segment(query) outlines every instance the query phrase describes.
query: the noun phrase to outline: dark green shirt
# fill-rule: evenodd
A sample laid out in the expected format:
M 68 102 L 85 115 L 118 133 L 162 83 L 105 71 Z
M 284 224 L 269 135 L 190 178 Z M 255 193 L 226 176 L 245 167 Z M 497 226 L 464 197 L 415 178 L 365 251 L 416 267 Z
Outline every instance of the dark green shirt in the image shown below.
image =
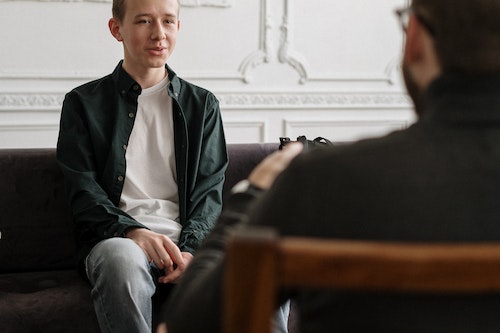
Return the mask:
M 125 154 L 137 111 L 137 99 L 143 89 L 124 71 L 120 62 L 112 74 L 78 87 L 67 94 L 63 104 L 57 148 L 57 157 L 65 179 L 66 189 L 74 224 L 74 228 L 79 248 L 79 259 L 86 257 L 92 247 L 101 240 L 112 237 L 123 237 L 126 230 L 132 227 L 146 227 L 118 208 L 126 173 Z M 222 205 L 222 189 L 227 161 L 227 154 L 222 122 L 218 101 L 211 92 L 180 79 L 167 65 L 170 82 L 168 92 L 172 99 L 173 107 L 174 135 L 180 218 L 182 229 L 178 245 L 181 251 L 194 252 L 215 224 Z

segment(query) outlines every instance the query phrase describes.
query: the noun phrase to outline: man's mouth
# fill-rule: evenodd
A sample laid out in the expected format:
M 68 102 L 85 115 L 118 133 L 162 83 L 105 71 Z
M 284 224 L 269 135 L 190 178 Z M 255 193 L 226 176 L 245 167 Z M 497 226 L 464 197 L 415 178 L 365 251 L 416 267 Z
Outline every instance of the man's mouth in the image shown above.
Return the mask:
M 165 47 L 153 47 L 148 49 L 148 51 L 152 54 L 157 55 L 161 55 L 167 52 L 168 49 Z

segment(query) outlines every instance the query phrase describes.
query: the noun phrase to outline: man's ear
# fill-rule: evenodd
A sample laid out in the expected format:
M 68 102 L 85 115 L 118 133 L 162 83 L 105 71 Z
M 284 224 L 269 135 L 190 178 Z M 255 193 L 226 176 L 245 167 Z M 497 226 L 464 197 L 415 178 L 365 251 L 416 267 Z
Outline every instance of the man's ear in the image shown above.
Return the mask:
M 415 16 L 411 16 L 406 33 L 406 44 L 404 54 L 403 63 L 408 69 L 410 71 L 415 82 L 421 89 L 426 89 L 430 83 L 440 75 L 442 71 L 436 52 L 434 39 L 430 34 L 427 28 L 422 25 Z
M 407 64 L 411 64 L 420 61 L 424 53 L 423 47 L 424 47 L 422 39 L 423 28 L 416 17 L 413 15 L 410 16 L 408 26 L 406 32 L 406 43 L 404 53 L 404 62 Z
M 111 18 L 108 22 L 108 26 L 111 33 L 114 37 L 117 40 L 121 42 L 123 39 L 120 33 L 120 26 L 119 21 L 115 18 Z

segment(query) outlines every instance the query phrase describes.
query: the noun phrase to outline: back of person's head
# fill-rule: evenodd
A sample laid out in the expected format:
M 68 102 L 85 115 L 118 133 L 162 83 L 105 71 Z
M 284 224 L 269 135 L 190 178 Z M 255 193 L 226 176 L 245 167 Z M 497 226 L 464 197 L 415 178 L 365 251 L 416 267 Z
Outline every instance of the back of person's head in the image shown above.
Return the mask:
M 452 71 L 473 75 L 494 71 L 500 71 L 500 0 L 413 0 L 413 7 L 415 11 L 428 26 L 430 31 L 433 36 L 438 59 L 442 68 L 445 72 Z

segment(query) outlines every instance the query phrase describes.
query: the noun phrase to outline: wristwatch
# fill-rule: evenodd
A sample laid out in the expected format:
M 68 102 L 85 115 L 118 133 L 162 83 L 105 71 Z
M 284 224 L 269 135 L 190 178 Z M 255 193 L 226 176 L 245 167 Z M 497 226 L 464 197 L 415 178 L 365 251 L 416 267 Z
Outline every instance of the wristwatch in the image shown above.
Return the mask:
M 241 193 L 247 193 L 251 194 L 255 196 L 260 195 L 265 190 L 251 183 L 248 179 L 245 179 L 240 181 L 235 185 L 234 185 L 231 191 L 232 194 Z

